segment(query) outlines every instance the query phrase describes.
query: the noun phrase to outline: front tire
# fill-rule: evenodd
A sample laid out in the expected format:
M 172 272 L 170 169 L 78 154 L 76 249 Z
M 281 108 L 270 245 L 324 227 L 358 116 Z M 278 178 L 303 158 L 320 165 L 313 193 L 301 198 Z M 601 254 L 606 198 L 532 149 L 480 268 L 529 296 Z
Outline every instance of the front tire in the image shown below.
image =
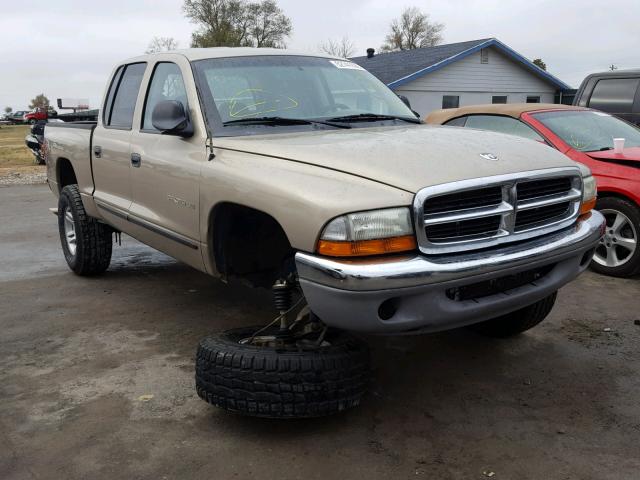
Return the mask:
M 613 197 L 605 197 L 598 200 L 596 208 L 604 215 L 607 225 L 605 235 L 596 250 L 591 267 L 593 271 L 603 274 L 618 277 L 630 277 L 640 273 L 640 209 L 633 203 L 625 199 Z
M 337 413 L 359 405 L 360 401 L 366 390 L 370 373 L 368 348 L 365 343 L 342 331 L 329 330 L 321 347 L 310 349 L 279 349 L 245 343 L 260 327 L 249 327 L 230 330 L 204 339 L 199 344 L 196 361 L 196 389 L 199 396 L 210 404 L 229 411 L 250 416 L 274 418 L 295 418 L 318 417 Z
M 544 320 L 552 310 L 556 300 L 557 292 L 531 305 L 516 311 L 490 320 L 469 326 L 468 328 L 483 335 L 496 338 L 505 338 L 517 335 L 526 331 L 534 327 Z
M 58 205 L 58 221 L 59 231 L 63 252 L 69 268 L 77 274 L 83 276 L 97 275 L 104 272 L 109 266 L 112 253 L 112 232 L 111 228 L 86 214 L 77 185 L 68 185 L 63 188 L 60 195 Z

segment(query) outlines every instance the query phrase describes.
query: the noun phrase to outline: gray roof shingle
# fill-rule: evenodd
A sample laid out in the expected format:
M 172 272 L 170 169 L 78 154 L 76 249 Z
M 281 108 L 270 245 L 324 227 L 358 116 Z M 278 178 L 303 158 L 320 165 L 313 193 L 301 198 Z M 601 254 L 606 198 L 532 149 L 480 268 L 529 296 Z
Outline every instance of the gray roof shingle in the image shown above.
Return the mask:
M 449 44 L 387 53 L 377 53 L 372 59 L 366 56 L 350 58 L 351 60 L 366 69 L 387 85 L 391 83 L 460 53 L 491 40 L 490 38 Z

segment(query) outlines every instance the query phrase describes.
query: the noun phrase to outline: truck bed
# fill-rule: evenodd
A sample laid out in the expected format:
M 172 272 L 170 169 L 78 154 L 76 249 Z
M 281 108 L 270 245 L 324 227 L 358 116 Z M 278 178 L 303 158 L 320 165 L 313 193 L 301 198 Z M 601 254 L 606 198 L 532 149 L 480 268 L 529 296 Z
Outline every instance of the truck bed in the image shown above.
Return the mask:
M 68 162 L 73 168 L 81 194 L 91 196 L 94 190 L 93 175 L 91 163 L 93 132 L 98 122 L 80 121 L 82 122 L 51 122 L 46 124 L 44 134 L 46 140 L 48 144 L 47 176 L 51 190 L 57 195 L 59 194 L 60 176 L 64 169 L 62 164 Z

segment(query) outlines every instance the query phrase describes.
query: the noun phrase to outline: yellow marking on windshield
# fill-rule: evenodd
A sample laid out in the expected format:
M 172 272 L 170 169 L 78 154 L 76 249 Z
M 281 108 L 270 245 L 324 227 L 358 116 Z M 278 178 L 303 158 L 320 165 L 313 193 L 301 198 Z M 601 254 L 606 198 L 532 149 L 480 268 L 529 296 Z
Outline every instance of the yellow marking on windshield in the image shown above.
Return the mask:
M 277 95 L 272 98 L 261 99 L 260 101 L 255 100 L 255 93 L 261 94 L 266 97 L 270 92 L 266 92 L 262 89 L 243 89 L 235 94 L 229 103 L 229 117 L 234 118 L 243 118 L 255 116 L 264 116 L 265 114 L 298 108 L 299 104 L 298 101 L 290 97 L 282 95 Z M 240 97 L 249 95 L 254 98 L 253 103 L 247 105 L 243 104 Z M 290 102 L 289 105 L 282 106 L 283 99 L 286 102 Z M 272 104 L 274 106 L 266 106 Z

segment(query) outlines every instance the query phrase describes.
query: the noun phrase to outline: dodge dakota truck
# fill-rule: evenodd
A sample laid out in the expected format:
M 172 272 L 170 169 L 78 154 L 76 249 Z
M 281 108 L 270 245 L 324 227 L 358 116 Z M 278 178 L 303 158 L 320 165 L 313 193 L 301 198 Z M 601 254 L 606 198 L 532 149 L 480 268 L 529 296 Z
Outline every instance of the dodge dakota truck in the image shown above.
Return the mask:
M 359 404 L 370 376 L 367 345 L 355 332 L 382 334 L 419 334 L 469 326 L 480 333 L 500 338 L 524 332 L 542 321 L 552 309 L 558 290 L 588 267 L 606 222 L 594 209 L 597 188 L 589 170 L 547 146 L 526 139 L 468 129 L 424 125 L 401 98 L 361 67 L 344 59 L 281 50 L 216 48 L 187 50 L 141 56 L 117 64 L 108 83 L 98 121 L 46 125 L 44 146 L 50 188 L 58 198 L 57 214 L 62 250 L 70 269 L 80 275 L 98 275 L 109 268 L 114 236 L 124 233 L 210 275 L 272 289 L 275 309 L 271 322 L 261 326 L 238 328 L 202 339 L 196 357 L 196 389 L 200 397 L 218 407 L 248 415 L 291 418 L 332 414 Z

